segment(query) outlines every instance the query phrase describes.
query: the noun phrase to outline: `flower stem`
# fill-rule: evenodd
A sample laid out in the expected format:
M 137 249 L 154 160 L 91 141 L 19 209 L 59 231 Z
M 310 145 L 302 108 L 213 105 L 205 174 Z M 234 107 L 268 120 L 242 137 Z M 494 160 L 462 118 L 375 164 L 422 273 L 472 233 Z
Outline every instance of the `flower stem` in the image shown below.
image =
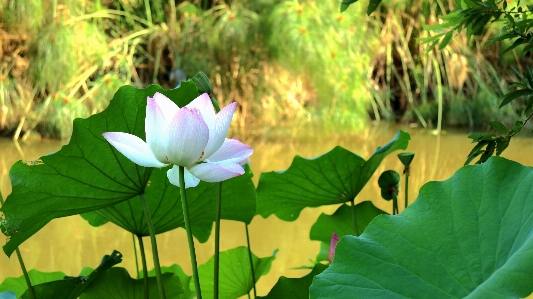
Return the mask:
M 248 252 L 251 269 L 252 278 L 253 282 L 253 286 L 254 298 L 256 298 L 257 297 L 256 292 L 256 283 L 254 267 L 251 249 L 250 242 L 248 226 L 249 225 L 245 223 L 246 235 Z
M 219 289 L 219 270 L 220 262 L 219 258 L 220 248 L 220 227 L 222 196 L 222 182 L 218 182 L 218 193 L 216 207 L 215 231 L 215 245 L 214 268 L 214 299 L 218 299 Z
M 142 264 L 143 268 L 143 272 L 144 290 L 144 298 L 147 299 L 149 298 L 149 292 L 148 277 L 148 273 L 146 261 L 145 251 L 143 242 L 142 237 L 141 235 L 137 235 L 137 239 L 138 238 L 141 255 Z
M 184 175 L 185 175 L 184 167 L 179 165 L 179 177 L 181 197 L 185 226 L 187 234 L 190 253 L 193 275 L 197 299 L 202 299 L 199 278 L 198 274 L 196 256 L 193 237 L 190 222 L 189 216 L 188 205 L 186 196 Z
M 354 199 L 353 199 L 349 202 L 351 202 L 351 208 L 352 220 L 354 225 L 356 236 L 358 236 L 360 235 L 356 219 L 355 212 Z
M 20 265 L 30 294 L 30 298 L 32 299 L 36 299 L 36 298 L 33 287 L 32 287 L 30 279 L 27 270 L 23 261 L 22 256 L 19 249 L 18 250 L 18 246 L 15 250 Z M 0 191 L 0 206 L 4 204 L 4 200 Z
M 133 249 L 134 247 L 135 262 L 136 266 L 137 278 L 141 278 L 138 276 L 140 275 L 139 273 L 138 256 L 136 243 L 135 238 L 135 234 L 132 233 Z
M 152 248 L 153 255 L 154 265 L 159 292 L 161 299 L 166 299 L 166 295 L 164 289 L 161 272 L 158 254 L 157 244 L 156 240 L 155 231 L 153 225 L 144 193 L 140 194 L 141 201 L 143 206 L 144 214 L 149 231 Z
M 407 208 L 408 204 L 408 184 L 409 174 L 409 170 L 407 167 L 405 174 L 405 208 Z

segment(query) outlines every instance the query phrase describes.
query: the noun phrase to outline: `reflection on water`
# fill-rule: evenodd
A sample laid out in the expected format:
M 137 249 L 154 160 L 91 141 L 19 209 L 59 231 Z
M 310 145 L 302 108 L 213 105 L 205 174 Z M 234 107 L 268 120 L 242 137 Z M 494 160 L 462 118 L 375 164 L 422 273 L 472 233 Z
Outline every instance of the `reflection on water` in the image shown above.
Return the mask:
M 131 275 L 136 271 L 131 234 L 112 224 L 107 224 L 99 228 L 93 228 L 77 215 L 52 221 L 20 247 L 27 267 L 47 271 L 62 271 L 69 275 L 77 275 L 84 265 L 96 267 L 104 254 L 109 254 L 115 249 L 123 253 L 124 261 L 119 266 L 126 267 Z M 277 256 L 268 275 L 260 279 L 258 286 L 258 295 L 266 295 L 280 276 L 297 277 L 305 275 L 308 271 L 293 269 L 310 263 L 318 253 L 319 243 L 308 239 L 311 226 L 322 212 L 332 213 L 337 206 L 330 206 L 316 209 L 305 209 L 295 222 L 282 222 L 274 216 L 264 219 L 257 215 L 250 227 L 252 251 L 259 257 L 269 256 L 278 248 Z M 306 157 L 316 157 L 339 144 L 367 159 L 377 147 L 383 145 L 395 135 L 397 128 L 371 127 L 361 132 L 352 134 L 326 134 L 303 138 L 274 141 L 263 140 L 245 141 L 253 146 L 255 151 L 252 157 L 252 171 L 257 174 L 254 179 L 257 184 L 260 172 L 286 169 L 296 154 Z M 472 146 L 465 133 L 449 133 L 438 138 L 427 131 L 406 129 L 412 136 L 408 150 L 416 153 L 411 169 L 409 196 L 410 202 L 414 201 L 421 186 L 428 181 L 448 179 L 462 165 Z M 8 139 L 0 140 L 0 186 L 4 197 L 11 192 L 8 174 L 9 167 L 19 159 L 31 160 L 60 149 L 62 143 L 58 141 L 46 141 L 20 144 L 19 148 Z M 190 274 L 190 265 L 185 230 L 179 229 L 157 236 L 162 265 L 179 264 Z M 384 161 L 368 184 L 355 201 L 372 200 L 380 209 L 392 211 L 391 203 L 380 199 L 377 179 L 382 170 L 393 169 L 401 173 L 403 167 L 394 153 Z M 225 250 L 246 244 L 244 224 L 230 221 L 222 221 L 221 249 Z M 523 154 L 525 149 L 532 148 L 533 140 L 529 138 L 515 137 L 509 148 L 503 156 L 517 161 L 525 165 L 533 165 L 533 156 Z M 0 253 L 0 283 L 7 277 L 22 275 L 16 258 L 8 259 Z M 213 235 L 205 244 L 197 244 L 198 263 L 203 264 L 213 255 L 214 240 Z M 147 256 L 151 257 L 151 247 L 146 244 Z M 398 206 L 403 210 L 403 196 Z M 148 258 L 148 267 L 152 268 L 151 258 Z

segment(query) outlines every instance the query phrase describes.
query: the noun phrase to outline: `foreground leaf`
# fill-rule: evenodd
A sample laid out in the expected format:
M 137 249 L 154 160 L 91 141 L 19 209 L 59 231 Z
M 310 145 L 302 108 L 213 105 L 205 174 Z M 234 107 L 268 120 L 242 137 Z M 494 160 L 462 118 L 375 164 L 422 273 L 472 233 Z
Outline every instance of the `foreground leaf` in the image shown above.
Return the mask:
M 10 277 L 6 278 L 0 286 L 0 292 L 9 291 L 14 292 L 18 299 L 28 288 L 24 276 L 21 276 L 16 278 Z M 28 273 L 32 285 L 36 285 L 54 281 L 62 280 L 66 275 L 65 273 L 61 272 L 41 272 L 35 269 L 31 269 Z
M 418 199 L 401 214 L 393 216 L 384 215 L 375 218 L 360 237 L 345 236 L 337 245 L 335 260 L 328 269 L 316 277 L 310 289 L 312 298 L 421 298 L 428 294 L 433 298 L 525 298 L 533 292 L 533 285 L 530 279 L 533 275 L 533 234 L 533 169 L 499 157 L 492 157 L 485 164 L 463 167 L 448 180 L 441 182 L 430 182 L 423 186 Z
M 322 264 L 316 264 L 311 272 L 304 276 L 300 278 L 294 278 L 280 277 L 278 281 L 268 294 L 267 296 L 257 298 L 270 299 L 290 298 L 293 299 L 309 299 L 309 288 L 315 276 L 323 272 L 329 266 Z
M 306 207 L 315 207 L 348 202 L 356 197 L 371 177 L 383 159 L 391 153 L 397 150 L 406 148 L 410 139 L 409 134 L 399 130 L 395 137 L 386 145 L 378 148 L 372 156 L 366 161 L 358 155 L 340 147 L 336 147 L 329 152 L 314 159 L 305 159 L 299 156 L 295 157 L 291 165 L 286 171 L 262 173 L 260 177 L 257 193 L 258 214 L 265 218 L 272 214 L 287 222 L 297 219 L 302 209 Z
M 80 299 L 99 299 L 106 298 L 121 299 L 144 298 L 144 283 L 143 279 L 132 279 L 125 268 L 115 267 L 104 273 L 101 277 L 88 287 L 86 291 L 81 295 Z M 168 299 L 180 299 L 180 295 L 183 291 L 179 278 L 172 273 L 164 273 L 162 277 L 166 295 Z M 154 277 L 149 277 L 148 282 L 149 298 L 159 298 L 159 293 L 156 278 Z
M 179 279 L 181 283 L 183 289 L 183 293 L 181 293 L 179 299 L 191 299 L 195 298 L 196 294 L 194 288 L 194 283 L 191 282 L 192 277 L 185 274 L 181 266 L 175 264 L 169 267 L 164 267 L 166 266 L 161 267 L 161 271 L 164 275 L 164 273 L 172 273 L 176 275 Z M 150 276 L 155 276 L 155 270 L 153 269 L 147 273 Z M 144 277 L 142 271 L 139 273 L 140 277 Z
M 233 299 L 248 294 L 253 287 L 253 282 L 247 247 L 237 247 L 220 253 L 219 296 L 220 299 Z M 214 256 L 206 263 L 198 267 L 203 298 L 214 298 L 213 294 L 214 286 L 213 282 L 214 264 Z M 262 276 L 268 273 L 272 262 L 275 258 L 275 253 L 272 257 L 258 258 L 252 254 L 256 281 Z
M 9 171 L 13 190 L 0 210 L 10 225 L 18 228 L 18 232 L 14 234 L 3 248 L 8 257 L 15 248 L 53 219 L 87 212 L 111 206 L 135 197 L 143 192 L 149 180 L 152 169 L 138 166 L 116 151 L 101 135 L 105 132 L 127 132 L 145 139 L 144 123 L 147 97 L 159 92 L 176 101 L 179 106 L 183 106 L 199 95 L 194 83 L 183 82 L 180 88 L 172 90 L 164 90 L 159 86 L 153 85 L 143 89 L 138 89 L 131 86 L 124 86 L 119 89 L 105 110 L 86 119 L 75 119 L 73 127 L 73 132 L 70 142 L 57 152 L 43 157 L 35 161 L 16 162 Z

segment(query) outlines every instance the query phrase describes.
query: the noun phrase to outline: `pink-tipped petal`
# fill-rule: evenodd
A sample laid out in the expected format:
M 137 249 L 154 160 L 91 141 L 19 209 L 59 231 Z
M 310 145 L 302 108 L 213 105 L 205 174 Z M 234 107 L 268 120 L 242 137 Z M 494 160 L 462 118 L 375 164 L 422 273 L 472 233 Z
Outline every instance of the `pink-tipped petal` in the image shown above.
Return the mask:
M 167 98 L 157 92 L 153 99 L 148 96 L 147 103 L 145 124 L 146 138 L 146 142 L 157 159 L 162 162 L 166 161 L 168 139 L 167 122 L 171 119 L 166 119 L 166 117 L 162 107 L 159 106 L 158 103 L 164 103 L 169 99 L 161 99 L 163 98 Z M 159 101 L 155 100 L 158 96 Z
M 168 128 L 168 135 L 167 156 L 169 163 L 170 163 L 180 166 L 188 166 L 192 164 L 202 157 L 206 145 L 209 139 L 209 130 L 206 124 L 203 120 L 200 114 L 193 110 L 184 107 L 177 112 L 171 122 Z
M 210 132 L 209 141 L 205 149 L 205 159 L 209 158 L 213 154 L 219 149 L 224 142 L 229 128 L 230 126 L 233 115 L 236 108 L 236 103 L 234 102 L 229 105 L 225 107 L 215 116 L 215 120 L 213 126 L 209 127 Z
M 254 152 L 252 148 L 242 143 L 236 139 L 225 139 L 224 143 L 220 147 L 217 151 L 210 156 L 208 160 L 209 162 L 240 163 L 244 161 Z
M 168 124 L 180 108 L 171 100 L 164 95 L 158 92 L 157 91 L 154 95 L 153 99 L 158 107 L 160 108 L 165 117 L 165 120 Z
M 179 170 L 178 166 L 174 165 L 171 169 L 167 171 L 167 176 L 171 184 L 180 187 L 179 180 Z M 199 184 L 200 180 L 192 175 L 188 170 L 186 167 L 184 171 L 185 177 L 185 188 L 195 187 Z
M 330 248 L 327 254 L 327 258 L 330 263 L 332 263 L 334 259 L 335 255 L 335 250 L 336 246 L 340 239 L 336 233 L 333 233 L 332 236 L 330 246 Z
M 218 182 L 222 181 L 244 174 L 244 169 L 239 164 L 233 163 L 216 164 L 214 163 L 201 163 L 189 169 L 192 175 L 193 175 L 201 180 L 208 182 Z
M 210 98 L 207 93 L 203 93 L 203 94 L 194 99 L 194 100 L 185 106 L 190 109 L 194 109 L 198 110 L 201 114 L 204 121 L 210 129 L 213 125 L 215 120 L 215 110 Z
M 158 161 L 147 144 L 143 140 L 136 136 L 131 134 L 120 132 L 108 132 L 103 134 L 104 138 L 114 147 L 122 154 L 133 162 L 141 166 L 148 167 L 163 167 L 167 165 Z

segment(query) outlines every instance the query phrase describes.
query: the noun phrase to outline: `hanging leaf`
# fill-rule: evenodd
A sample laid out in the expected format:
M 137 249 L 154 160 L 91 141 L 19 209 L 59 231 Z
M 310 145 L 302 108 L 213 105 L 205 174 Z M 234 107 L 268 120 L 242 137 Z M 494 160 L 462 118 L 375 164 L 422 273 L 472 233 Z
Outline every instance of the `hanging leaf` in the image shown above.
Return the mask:
M 420 298 L 431 293 L 431 298 L 524 298 L 532 293 L 533 260 L 530 255 L 533 250 L 533 197 L 533 169 L 499 157 L 492 157 L 485 164 L 463 167 L 445 182 L 430 182 L 424 185 L 417 200 L 402 213 L 394 216 L 384 215 L 375 218 L 360 237 L 345 236 L 337 245 L 335 260 L 329 268 L 315 277 L 310 289 L 311 298 L 331 298 L 332 293 L 338 298 Z
M 341 238 L 346 235 L 356 235 L 355 231 L 354 222 L 352 216 L 352 209 L 354 210 L 354 214 L 357 224 L 359 233 L 362 233 L 370 222 L 377 216 L 386 213 L 373 205 L 371 201 L 364 201 L 352 207 L 345 204 L 340 206 L 332 215 L 321 214 L 315 223 L 311 228 L 310 235 L 310 239 L 320 241 L 329 245 L 332 233 L 336 233 Z
M 121 299 L 144 298 L 144 283 L 143 279 L 132 279 L 125 268 L 115 267 L 107 271 L 97 280 L 92 283 L 80 297 L 80 299 L 99 299 L 106 298 Z M 165 289 L 166 298 L 171 299 L 181 299 L 180 296 L 183 292 L 180 280 L 177 276 L 172 273 L 164 273 L 162 278 Z M 149 298 L 159 298 L 159 293 L 156 277 L 149 277 L 148 282 Z
M 267 296 L 261 297 L 257 297 L 264 299 L 278 299 L 282 298 L 301 299 L 309 299 L 309 288 L 311 284 L 314 277 L 322 272 L 329 267 L 323 264 L 316 264 L 310 273 L 300 278 L 294 278 L 280 277 L 278 281 L 270 291 Z
M 220 299 L 233 299 L 245 295 L 250 292 L 253 287 L 253 282 L 247 247 L 237 247 L 220 253 L 219 296 Z M 214 256 L 206 263 L 198 267 L 203 298 L 213 298 L 213 293 L 214 287 L 213 283 L 214 263 Z M 270 270 L 271 264 L 275 257 L 276 251 L 271 257 L 259 258 L 252 254 L 256 281 Z
M 399 187 L 400 175 L 396 171 L 392 170 L 388 170 L 383 172 L 380 176 L 378 180 L 378 184 L 380 188 L 382 198 L 386 200 L 390 200 L 397 197 L 399 191 Z
M 305 159 L 299 156 L 295 157 L 290 167 L 286 171 L 262 173 L 260 177 L 257 192 L 258 214 L 265 218 L 272 214 L 287 222 L 297 219 L 302 209 L 306 207 L 315 207 L 334 204 L 344 203 L 355 198 L 368 181 L 383 159 L 392 152 L 406 148 L 410 139 L 409 134 L 400 130 L 393 139 L 386 145 L 378 148 L 372 156 L 366 161 L 359 156 L 341 147 L 336 147 L 329 152 L 314 159 Z

